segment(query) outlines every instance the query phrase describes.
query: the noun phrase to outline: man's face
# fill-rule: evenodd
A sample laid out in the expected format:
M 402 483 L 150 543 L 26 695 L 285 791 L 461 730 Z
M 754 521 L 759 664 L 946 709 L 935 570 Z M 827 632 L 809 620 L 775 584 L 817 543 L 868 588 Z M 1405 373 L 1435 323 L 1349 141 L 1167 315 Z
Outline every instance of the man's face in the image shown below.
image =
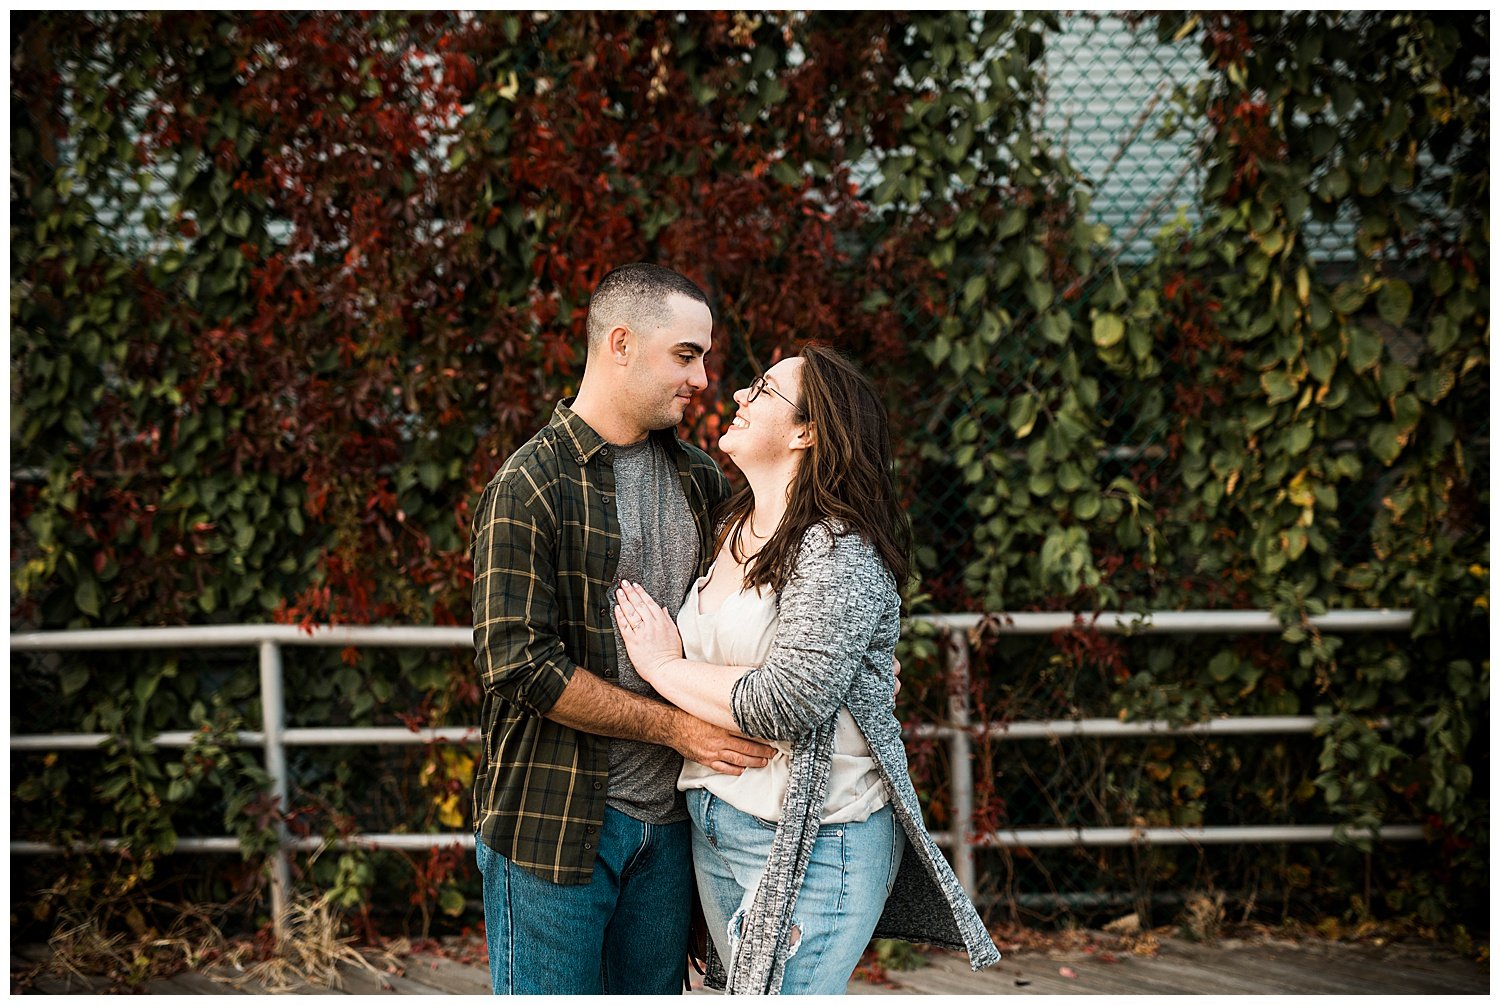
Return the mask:
M 671 318 L 668 324 L 653 331 L 635 332 L 636 350 L 627 370 L 625 385 L 626 399 L 619 404 L 634 414 L 646 430 L 676 427 L 680 423 L 690 399 L 707 386 L 704 357 L 711 347 L 712 317 L 708 306 L 684 296 L 673 295 L 668 302 Z

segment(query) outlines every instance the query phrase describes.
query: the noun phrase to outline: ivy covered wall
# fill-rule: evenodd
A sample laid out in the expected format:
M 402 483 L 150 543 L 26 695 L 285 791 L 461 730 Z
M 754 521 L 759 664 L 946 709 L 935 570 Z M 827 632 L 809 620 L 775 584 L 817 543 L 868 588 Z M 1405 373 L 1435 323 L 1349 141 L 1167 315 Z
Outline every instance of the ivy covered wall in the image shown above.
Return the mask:
M 996 910 L 1026 913 L 1042 893 L 1220 886 L 1284 914 L 1331 910 L 1457 923 L 1477 912 L 1488 852 L 1488 15 L 1189 12 L 1108 22 L 1178 72 L 1145 115 L 1154 142 L 1190 151 L 1174 186 L 1129 233 L 1093 205 L 1113 162 L 1064 143 L 1057 66 L 1053 44 L 1104 23 L 1015 14 L 113 14 L 18 17 L 12 40 L 12 629 L 283 621 L 463 623 L 468 603 L 468 509 L 496 467 L 578 382 L 587 292 L 612 265 L 645 258 L 680 268 L 709 290 L 717 318 L 710 390 L 689 413 L 688 432 L 712 446 L 733 389 L 806 338 L 827 339 L 858 359 L 885 390 L 923 570 L 909 606 L 924 611 L 1273 609 L 1287 627 L 1281 638 L 1109 639 L 1078 630 L 1035 645 L 982 633 L 974 699 L 989 718 L 1097 715 L 1189 721 L 1222 714 L 1317 714 L 1323 726 L 1306 742 L 1098 745 L 1040 758 L 998 742 L 983 746 L 978 826 L 1420 821 L 1431 838 L 1418 847 L 1031 855 L 983 853 Z M 139 911 L 145 893 L 239 902 L 246 919 L 264 917 L 259 862 L 159 870 L 178 834 L 234 832 L 254 852 L 278 813 L 298 832 L 465 828 L 470 751 L 296 755 L 293 806 L 267 805 L 255 759 L 221 741 L 257 721 L 254 668 L 233 653 L 13 658 L 11 732 L 98 730 L 118 735 L 108 755 L 30 755 L 13 760 L 15 837 L 128 836 L 133 857 L 34 861 L 13 885 L 31 924 L 81 901 Z M 296 724 L 471 722 L 478 698 L 467 654 L 297 653 L 287 671 Z M 477 911 L 465 862 L 443 854 L 319 857 L 303 875 L 376 928 L 375 904 L 409 903 L 408 927 Z M 1332 608 L 1414 608 L 1411 637 L 1320 635 L 1305 619 Z M 940 716 L 943 690 L 930 639 L 912 638 L 903 715 Z M 945 773 L 933 748 L 912 745 L 934 826 L 948 819 Z M 205 726 L 203 747 L 183 754 L 150 747 L 152 732 Z

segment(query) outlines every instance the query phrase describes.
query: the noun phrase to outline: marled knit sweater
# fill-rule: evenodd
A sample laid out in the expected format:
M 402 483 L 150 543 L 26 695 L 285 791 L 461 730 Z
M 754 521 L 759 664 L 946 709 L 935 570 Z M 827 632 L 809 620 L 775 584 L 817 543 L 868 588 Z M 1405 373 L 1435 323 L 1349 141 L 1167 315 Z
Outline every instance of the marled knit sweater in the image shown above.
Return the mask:
M 907 840 L 897 879 L 874 934 L 878 938 L 897 938 L 967 951 L 973 970 L 994 964 L 1001 957 L 964 891 L 923 824 L 894 709 L 893 651 L 900 632 L 900 599 L 894 581 L 874 547 L 861 537 L 824 524 L 810 528 L 800 545 L 794 571 L 778 598 L 780 624 L 765 663 L 738 680 L 730 693 L 733 715 L 746 736 L 792 741 L 789 787 L 767 865 L 744 923 L 732 973 L 727 974 L 728 993 L 778 994 L 786 963 L 796 903 L 819 827 L 819 811 L 825 801 L 838 709 L 847 707 L 869 746 Z M 711 944 L 707 985 L 724 989 L 726 976 Z

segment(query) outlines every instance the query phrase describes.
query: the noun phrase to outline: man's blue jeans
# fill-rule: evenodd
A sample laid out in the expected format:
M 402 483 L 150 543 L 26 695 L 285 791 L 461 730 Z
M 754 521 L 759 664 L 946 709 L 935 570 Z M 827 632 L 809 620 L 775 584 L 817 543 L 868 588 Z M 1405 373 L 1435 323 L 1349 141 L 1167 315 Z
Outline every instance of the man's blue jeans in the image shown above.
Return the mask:
M 780 990 L 782 994 L 844 995 L 850 978 L 872 936 L 895 881 L 906 839 L 889 803 L 863 822 L 822 825 L 793 912 L 794 933 Z M 776 825 L 741 811 L 701 788 L 687 791 L 687 804 L 693 828 L 693 851 L 697 885 L 711 937 L 727 970 L 740 944 L 740 928 L 753 901 L 775 835 Z
M 693 880 L 689 823 L 646 824 L 607 806 L 591 883 L 563 886 L 530 874 L 477 839 L 476 856 L 481 874 L 493 993 L 499 994 L 681 994 L 685 977 Z

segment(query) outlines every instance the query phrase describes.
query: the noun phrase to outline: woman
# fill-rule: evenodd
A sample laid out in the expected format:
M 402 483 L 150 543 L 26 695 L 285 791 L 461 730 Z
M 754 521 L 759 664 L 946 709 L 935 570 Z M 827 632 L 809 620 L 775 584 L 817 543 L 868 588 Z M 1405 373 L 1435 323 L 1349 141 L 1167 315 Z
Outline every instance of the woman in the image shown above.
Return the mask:
M 951 870 L 924 828 L 894 713 L 893 650 L 899 636 L 899 584 L 907 576 L 909 536 L 894 490 L 886 414 L 868 381 L 834 351 L 811 344 L 734 395 L 739 409 L 719 444 L 745 475 L 747 485 L 724 505 L 714 564 L 689 592 L 676 623 L 636 584 L 621 583 L 615 612 L 632 665 L 662 696 L 703 719 L 775 743 L 780 753 L 766 766 L 729 777 L 688 762 L 680 778 L 692 820 L 695 874 L 715 956 L 726 963 L 730 993 L 841 994 L 871 936 L 896 937 L 967 950 L 975 970 L 1000 957 Z

